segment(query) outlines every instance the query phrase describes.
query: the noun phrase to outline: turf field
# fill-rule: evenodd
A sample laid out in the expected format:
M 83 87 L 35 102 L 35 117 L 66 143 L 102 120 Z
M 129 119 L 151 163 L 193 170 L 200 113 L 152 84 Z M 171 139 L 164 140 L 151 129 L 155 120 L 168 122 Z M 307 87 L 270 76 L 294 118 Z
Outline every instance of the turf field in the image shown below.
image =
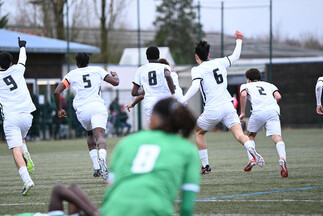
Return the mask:
M 231 133 L 225 132 L 208 133 L 206 137 L 209 148 L 209 156 L 212 173 L 201 177 L 201 192 L 198 194 L 195 215 L 239 214 L 258 215 L 264 214 L 317 215 L 323 215 L 323 129 L 295 129 L 282 131 L 287 150 L 287 165 L 290 177 L 282 179 L 280 175 L 280 168 L 278 164 L 278 156 L 274 145 L 269 138 L 265 138 L 265 133 L 259 133 L 256 139 L 256 147 L 266 161 L 265 168 L 255 167 L 251 173 L 244 173 L 243 169 L 247 162 L 246 150 L 235 141 Z M 47 212 L 48 204 L 52 186 L 59 182 L 65 185 L 72 183 L 77 183 L 86 191 L 95 203 L 99 206 L 106 186 L 105 182 L 100 178 L 93 178 L 91 164 L 86 145 L 86 139 L 80 140 L 71 140 L 40 142 L 28 142 L 29 150 L 36 167 L 35 171 L 32 175 L 35 185 L 26 198 L 19 195 L 22 189 L 22 182 L 19 176 L 11 154 L 4 142 L 0 143 L 0 215 L 27 212 Z M 107 139 L 109 154 L 118 141 L 118 137 Z M 180 204 L 174 204 L 177 212 Z

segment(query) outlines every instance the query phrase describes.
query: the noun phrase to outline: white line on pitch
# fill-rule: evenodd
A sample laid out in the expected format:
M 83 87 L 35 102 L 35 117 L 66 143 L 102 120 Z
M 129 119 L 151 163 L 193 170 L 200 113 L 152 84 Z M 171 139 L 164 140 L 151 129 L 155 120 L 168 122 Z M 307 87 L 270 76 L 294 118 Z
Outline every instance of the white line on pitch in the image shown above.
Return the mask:
M 30 205 L 45 205 L 48 203 L 8 203 L 6 204 L 0 204 L 0 206 L 15 206 Z

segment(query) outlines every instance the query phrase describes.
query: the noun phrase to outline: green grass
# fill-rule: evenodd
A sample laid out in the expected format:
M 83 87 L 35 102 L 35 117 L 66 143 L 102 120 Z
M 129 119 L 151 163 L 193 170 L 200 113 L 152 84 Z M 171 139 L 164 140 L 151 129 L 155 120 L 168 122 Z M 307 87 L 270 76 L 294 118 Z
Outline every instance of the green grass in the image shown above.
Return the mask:
M 287 163 L 289 174 L 288 178 L 281 178 L 277 152 L 270 138 L 266 138 L 264 133 L 259 133 L 256 139 L 256 149 L 267 160 L 264 168 L 256 167 L 249 173 L 244 173 L 243 169 L 247 162 L 246 150 L 237 142 L 229 132 L 208 133 L 206 137 L 209 149 L 209 158 L 213 173 L 201 177 L 201 190 L 196 199 L 271 191 L 317 186 L 323 186 L 323 129 L 297 129 L 283 131 L 283 138 L 286 144 L 287 154 Z M 30 153 L 36 166 L 35 172 L 31 176 L 35 183 L 35 187 L 30 191 L 28 197 L 19 196 L 23 185 L 16 168 L 10 151 L 5 143 L 0 143 L 0 214 L 14 214 L 24 212 L 47 212 L 52 185 L 59 182 L 64 184 L 77 183 L 85 190 L 96 204 L 100 207 L 102 198 L 106 185 L 102 179 L 92 178 L 92 168 L 86 144 L 86 139 L 78 140 L 51 141 L 45 142 L 32 142 L 28 143 Z M 237 196 L 230 198 L 211 199 L 196 202 L 196 215 L 237 214 L 259 215 L 266 214 L 323 215 L 323 187 L 317 188 L 243 196 Z M 118 138 L 107 139 L 108 157 L 119 139 Z M 177 213 L 180 205 L 175 203 Z

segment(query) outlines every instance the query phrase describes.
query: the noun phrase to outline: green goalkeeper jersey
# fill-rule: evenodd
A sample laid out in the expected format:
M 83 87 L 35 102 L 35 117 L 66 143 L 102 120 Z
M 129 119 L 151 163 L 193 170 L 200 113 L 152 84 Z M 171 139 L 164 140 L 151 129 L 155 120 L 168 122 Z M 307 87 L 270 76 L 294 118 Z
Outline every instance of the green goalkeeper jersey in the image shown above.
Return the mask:
M 180 189 L 188 191 L 199 192 L 200 170 L 200 164 L 198 152 L 196 146 L 187 140 L 175 134 L 166 133 L 162 131 L 142 131 L 127 137 L 120 141 L 112 155 L 110 177 L 113 177 L 113 185 L 107 189 L 104 195 L 101 211 L 101 215 L 118 216 L 123 216 L 130 215 L 134 216 L 151 215 L 172 215 L 173 211 L 173 205 Z

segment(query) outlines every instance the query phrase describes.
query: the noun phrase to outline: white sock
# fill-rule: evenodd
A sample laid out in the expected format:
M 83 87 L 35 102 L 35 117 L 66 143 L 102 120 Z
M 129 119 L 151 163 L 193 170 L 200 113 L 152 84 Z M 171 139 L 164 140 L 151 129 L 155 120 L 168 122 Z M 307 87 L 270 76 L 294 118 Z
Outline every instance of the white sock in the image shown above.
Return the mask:
M 276 148 L 280 158 L 284 158 L 286 161 L 286 155 L 285 144 L 282 140 L 281 142 L 276 143 Z
M 92 149 L 89 153 L 91 159 L 93 164 L 93 168 L 95 169 L 99 169 L 100 167 L 98 161 L 98 153 L 96 149 Z
M 103 160 L 106 161 L 107 153 L 106 149 L 99 149 L 99 158 L 105 159 Z
M 204 167 L 209 164 L 208 158 L 208 154 L 207 149 L 202 149 L 204 150 L 199 150 L 199 153 L 202 165 Z
M 19 170 L 19 174 L 23 182 L 26 183 L 32 181 L 30 177 L 28 170 L 27 172 L 27 167 L 25 166 L 21 167 Z
M 254 140 L 251 140 L 247 142 L 250 142 L 250 144 L 255 150 L 255 144 Z M 253 157 L 247 149 L 247 153 L 249 161 L 252 159 L 253 159 Z
M 23 153 L 28 152 L 28 149 L 25 143 L 22 143 L 22 153 L 25 154 Z

